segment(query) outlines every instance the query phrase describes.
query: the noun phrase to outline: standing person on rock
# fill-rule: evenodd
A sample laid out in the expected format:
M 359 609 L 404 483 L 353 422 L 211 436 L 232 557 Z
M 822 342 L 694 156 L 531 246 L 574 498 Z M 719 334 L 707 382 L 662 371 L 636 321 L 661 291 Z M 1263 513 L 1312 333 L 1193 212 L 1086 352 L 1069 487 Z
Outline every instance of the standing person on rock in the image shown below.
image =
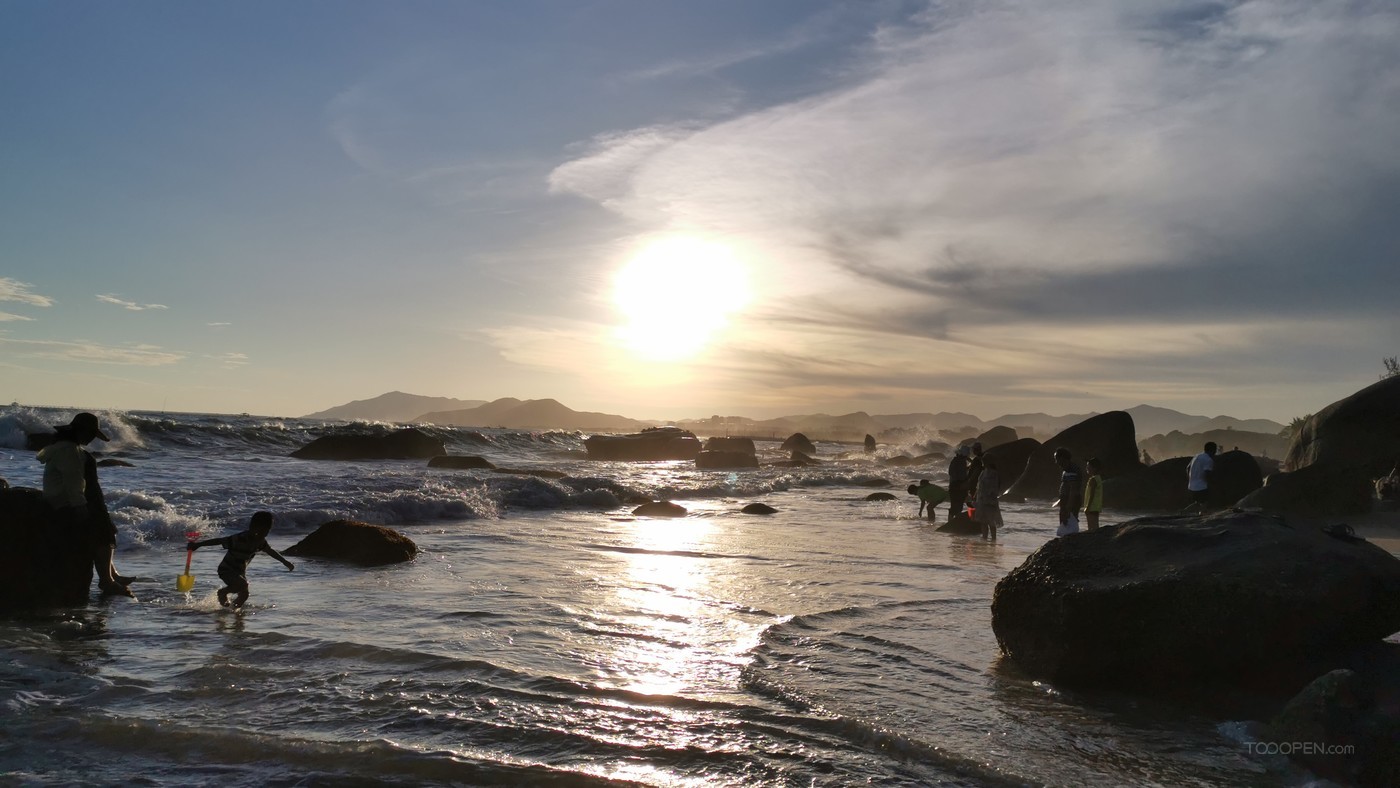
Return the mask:
M 1083 483 L 1079 466 L 1073 463 L 1071 453 L 1068 449 L 1062 447 L 1055 450 L 1053 458 L 1062 471 L 1059 489 L 1059 525 L 1055 536 L 1064 536 L 1079 532 L 1078 513 L 1082 507 Z
M 1205 513 L 1209 504 L 1210 486 L 1214 468 L 1214 457 L 1218 451 L 1217 443 L 1208 442 L 1203 446 L 1204 450 L 1193 458 L 1188 467 L 1188 490 L 1192 498 L 1192 503 L 1188 505 L 1187 509 L 1193 509 Z
M 968 446 L 959 446 L 948 466 L 948 477 L 949 485 L 948 490 L 949 500 L 948 521 L 950 522 L 958 515 L 962 513 L 968 492 L 969 471 Z
M 118 574 L 113 563 L 116 540 L 116 528 L 107 509 L 97 474 L 96 460 L 84 447 L 94 439 L 110 440 L 100 427 L 97 417 L 91 413 L 83 412 L 75 415 L 69 424 L 55 426 L 56 438 L 53 443 L 38 452 L 37 457 L 45 466 L 43 481 L 43 495 L 55 511 L 61 523 L 90 546 L 100 591 L 108 595 L 131 595 L 127 587 L 133 580 Z

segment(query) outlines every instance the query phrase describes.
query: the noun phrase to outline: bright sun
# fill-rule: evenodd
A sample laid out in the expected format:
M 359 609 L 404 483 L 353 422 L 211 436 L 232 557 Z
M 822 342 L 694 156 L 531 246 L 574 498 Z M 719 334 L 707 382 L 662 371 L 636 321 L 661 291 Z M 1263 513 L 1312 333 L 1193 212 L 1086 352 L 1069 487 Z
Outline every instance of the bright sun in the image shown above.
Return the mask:
M 743 266 L 726 246 L 688 236 L 673 236 L 650 243 L 617 273 L 614 300 L 628 322 L 617 331 L 624 344 L 644 358 L 661 361 L 680 361 L 698 353 L 718 330 L 725 326 L 730 315 L 740 310 L 749 300 L 747 276 Z

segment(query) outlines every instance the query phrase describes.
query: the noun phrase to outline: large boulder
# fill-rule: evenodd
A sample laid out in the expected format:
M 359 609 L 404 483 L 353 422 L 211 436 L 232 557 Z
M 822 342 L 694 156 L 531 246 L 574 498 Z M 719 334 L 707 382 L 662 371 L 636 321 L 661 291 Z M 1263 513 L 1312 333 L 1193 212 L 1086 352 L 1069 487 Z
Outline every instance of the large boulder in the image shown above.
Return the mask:
M 1373 480 L 1388 473 L 1400 458 L 1400 377 L 1391 377 L 1380 381 L 1323 409 L 1304 423 L 1295 433 L 1281 472 L 1269 476 L 1263 487 L 1239 503 L 1244 506 L 1325 516 L 1366 512 L 1370 507 L 1374 491 Z
M 324 558 L 352 563 L 361 566 L 377 566 L 410 561 L 417 555 L 417 546 L 407 537 L 387 527 L 348 520 L 336 520 L 325 523 L 296 544 L 281 552 L 291 556 Z
M 85 538 L 68 530 L 56 520 L 52 509 L 36 489 L 0 485 L 0 539 L 6 547 L 0 551 L 0 614 L 22 613 L 49 607 L 82 605 L 88 601 L 93 575 L 92 554 Z
M 1142 465 L 1136 444 L 1135 429 L 1131 415 L 1124 411 L 1112 411 L 1094 416 L 1068 428 L 1037 448 L 1030 456 L 1022 473 L 1006 494 L 1013 499 L 1049 499 L 1057 497 L 1061 470 L 1053 459 L 1054 450 L 1062 447 L 1070 450 L 1073 461 L 1082 468 L 1084 461 L 1095 456 L 1102 462 L 1105 478 L 1125 474 L 1139 469 Z M 1002 469 L 1003 478 L 1011 478 L 1006 469 Z
M 693 432 L 674 427 L 656 427 L 645 429 L 638 433 L 619 435 L 593 435 L 583 441 L 590 460 L 628 461 L 651 461 L 694 460 L 701 450 L 701 443 Z
M 1014 429 L 1008 426 L 998 425 L 980 434 L 974 441 L 983 445 L 984 451 L 1018 440 L 1018 436 Z
M 1144 689 L 1192 683 L 1280 683 L 1315 674 L 1322 660 L 1385 638 L 1400 629 L 1400 560 L 1365 540 L 1327 534 L 1315 523 L 1252 512 L 1228 512 L 1206 517 L 1161 516 L 1144 518 L 1051 540 L 996 585 L 992 606 L 992 627 L 1002 651 L 1031 676 L 1070 685 L 1117 685 Z
M 755 454 L 738 451 L 702 450 L 695 458 L 695 468 L 703 469 L 757 468 L 759 464 Z
M 1192 458 L 1178 457 L 1161 461 L 1121 476 L 1104 478 L 1104 503 L 1108 508 L 1146 511 L 1181 511 L 1193 502 L 1187 487 L 1187 471 Z M 1243 451 L 1230 451 L 1216 455 L 1208 503 L 1213 508 L 1227 508 L 1263 484 L 1261 467 L 1253 456 Z
M 634 508 L 631 513 L 637 516 L 660 517 L 687 517 L 688 511 L 682 506 L 669 501 L 650 501 Z
M 442 441 L 416 428 L 407 428 L 383 434 L 332 434 L 319 437 L 291 454 L 294 458 L 316 460 L 339 460 L 424 459 L 446 454 L 446 449 Z
M 752 439 L 747 437 L 710 437 L 704 443 L 701 451 L 739 452 L 751 455 L 756 454 L 756 448 Z
M 781 450 L 799 452 L 806 455 L 813 455 L 817 452 L 815 446 L 811 440 L 801 432 L 797 432 L 788 437 L 780 446 Z
M 936 532 L 948 533 L 958 535 L 981 535 L 983 531 L 983 524 L 970 517 L 963 511 L 937 527 Z
M 1400 786 L 1400 695 L 1397 691 L 1395 650 L 1400 646 L 1393 646 L 1382 671 L 1339 668 L 1316 679 L 1295 696 L 1270 723 L 1264 732 L 1264 740 L 1251 745 L 1257 753 L 1286 755 L 1305 766 L 1316 775 L 1346 785 L 1379 786 Z
M 1019 479 L 1025 469 L 1030 457 L 1041 447 L 1041 443 L 1033 438 L 1022 438 L 1011 442 L 999 445 L 984 451 L 984 465 L 988 457 L 995 459 L 999 476 L 1004 486 L 1009 487 Z

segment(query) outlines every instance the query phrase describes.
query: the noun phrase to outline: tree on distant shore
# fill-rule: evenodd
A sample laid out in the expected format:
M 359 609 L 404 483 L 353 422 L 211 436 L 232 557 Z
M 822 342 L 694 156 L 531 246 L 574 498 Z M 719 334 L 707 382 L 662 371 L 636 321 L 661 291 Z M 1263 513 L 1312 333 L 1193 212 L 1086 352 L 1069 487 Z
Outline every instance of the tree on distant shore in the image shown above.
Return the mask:
M 1394 356 L 1383 358 L 1383 364 L 1385 368 L 1385 373 L 1380 376 L 1383 380 L 1388 378 L 1400 376 L 1400 357 Z
M 1296 417 L 1286 426 L 1279 432 L 1279 436 L 1291 441 L 1294 435 L 1312 418 L 1313 414 L 1310 413 L 1303 416 Z

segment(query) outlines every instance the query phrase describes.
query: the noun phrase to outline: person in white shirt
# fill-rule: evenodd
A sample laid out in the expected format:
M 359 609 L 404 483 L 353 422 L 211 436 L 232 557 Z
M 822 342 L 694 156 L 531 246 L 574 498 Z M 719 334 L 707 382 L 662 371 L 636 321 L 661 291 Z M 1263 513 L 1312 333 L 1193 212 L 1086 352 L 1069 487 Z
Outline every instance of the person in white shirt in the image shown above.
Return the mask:
M 1218 446 L 1213 442 L 1207 442 L 1204 446 L 1204 450 L 1192 459 L 1188 467 L 1188 491 L 1192 498 L 1192 503 L 1186 508 L 1191 509 L 1197 509 L 1203 512 L 1208 508 L 1210 492 L 1210 484 L 1214 468 L 1214 457 L 1218 451 Z
M 131 595 L 127 587 L 132 580 L 117 573 L 113 564 L 116 536 L 116 528 L 107 509 L 97 477 L 96 461 L 84 447 L 94 439 L 109 440 L 93 413 L 76 414 L 68 425 L 60 425 L 55 428 L 57 435 L 53 443 L 38 452 L 37 457 L 45 466 L 43 481 L 43 495 L 63 523 L 75 534 L 88 541 L 93 552 L 93 561 L 100 590 L 105 594 Z

